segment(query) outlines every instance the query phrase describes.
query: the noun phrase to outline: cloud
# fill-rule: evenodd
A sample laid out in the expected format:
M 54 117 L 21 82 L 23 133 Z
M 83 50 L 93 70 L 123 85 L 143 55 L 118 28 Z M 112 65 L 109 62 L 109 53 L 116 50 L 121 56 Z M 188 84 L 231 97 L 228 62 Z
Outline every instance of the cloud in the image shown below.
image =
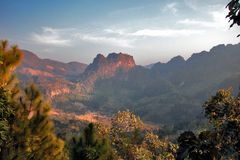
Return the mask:
M 204 30 L 184 29 L 161 29 L 163 28 L 153 29 L 145 28 L 138 30 L 132 30 L 130 31 L 126 29 L 115 29 L 107 28 L 97 32 L 93 33 L 84 32 L 78 29 L 73 29 L 69 28 L 59 29 L 48 27 L 42 27 L 42 33 L 33 33 L 31 36 L 32 40 L 38 43 L 43 44 L 57 46 L 71 46 L 86 42 L 92 44 L 110 45 L 111 46 L 129 48 L 133 48 L 136 41 L 142 40 L 142 38 L 149 37 L 161 38 L 170 37 L 174 38 L 175 37 L 181 37 L 193 35 L 199 35 L 204 33 Z
M 172 37 L 187 36 L 196 34 L 200 34 L 204 33 L 204 30 L 200 30 L 186 29 L 151 29 L 145 28 L 143 29 L 130 32 L 123 29 L 105 29 L 104 31 L 108 33 L 113 34 L 119 35 L 126 38 L 131 39 L 135 39 L 139 40 L 140 37 Z
M 201 34 L 205 32 L 203 30 L 199 30 L 183 29 L 142 29 L 144 30 L 139 30 L 133 33 L 131 34 L 135 36 L 140 36 L 157 37 L 172 37 L 187 36 L 197 34 Z
M 184 0 L 185 5 L 191 9 L 195 11 L 197 11 L 199 7 L 199 5 L 197 5 L 197 0 Z
M 125 35 L 126 35 L 126 30 L 122 29 L 112 29 L 106 28 L 108 29 L 104 29 L 104 32 L 111 34 Z
M 106 44 L 119 47 L 133 48 L 132 42 L 134 42 L 134 39 L 131 40 L 129 39 L 118 37 L 111 37 L 103 36 L 99 36 L 88 34 L 83 34 L 79 33 L 74 36 L 78 38 L 76 39 L 80 39 L 84 41 L 98 44 L 104 44 L 102 43 Z
M 186 18 L 188 19 L 181 20 L 176 23 L 178 23 L 191 26 L 194 25 L 204 27 L 214 27 L 215 28 L 216 27 L 215 23 L 208 21 L 202 21 L 194 19 L 190 19 Z
M 195 19 L 191 19 L 187 18 L 183 20 L 179 20 L 177 23 L 189 26 L 191 26 L 205 27 L 212 28 L 222 29 L 226 30 L 227 29 L 229 25 L 227 19 L 225 17 L 227 14 L 227 10 L 223 8 L 213 11 L 206 12 L 208 13 L 206 14 L 210 15 L 211 19 L 212 20 L 206 21 Z
M 41 44 L 57 46 L 71 46 L 75 45 L 81 41 L 98 44 L 106 44 L 119 47 L 124 47 L 131 48 L 133 47 L 132 43 L 134 42 L 134 39 L 131 39 L 131 40 L 124 36 L 120 36 L 120 34 L 124 34 L 124 32 L 119 30 L 119 31 L 115 30 L 115 31 L 108 29 L 103 30 L 103 33 L 86 33 L 78 29 L 72 28 L 68 28 L 60 29 L 49 27 L 42 27 L 42 32 L 38 33 L 32 33 L 31 36 L 31 40 L 32 40 L 37 43 Z M 114 33 L 117 32 L 119 33 Z M 114 34 L 116 35 L 111 35 Z
M 163 13 L 164 12 L 170 11 L 173 15 L 174 14 L 175 16 L 178 11 L 177 6 L 176 8 L 177 4 L 176 2 L 172 2 L 174 3 L 170 3 L 166 5 L 163 9 Z
M 42 32 L 40 33 L 32 33 L 31 38 L 33 41 L 42 44 L 50 45 L 61 46 L 70 46 L 71 44 L 71 40 L 67 38 L 66 37 L 66 30 L 59 29 L 55 29 L 50 27 L 42 27 Z
M 211 14 L 213 18 L 213 23 L 214 21 L 216 25 L 221 28 L 226 28 L 224 29 L 228 28 L 229 24 L 228 25 L 228 20 L 225 18 L 228 12 L 229 11 L 225 8 L 222 8 L 222 9 L 210 12 L 210 16 Z

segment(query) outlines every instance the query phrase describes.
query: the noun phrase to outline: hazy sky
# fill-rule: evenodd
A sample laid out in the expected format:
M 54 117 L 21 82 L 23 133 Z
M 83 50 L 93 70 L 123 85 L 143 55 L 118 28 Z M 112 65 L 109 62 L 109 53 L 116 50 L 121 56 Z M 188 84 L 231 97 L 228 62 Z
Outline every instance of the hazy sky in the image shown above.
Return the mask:
M 137 64 L 146 64 L 159 61 L 164 62 L 177 55 L 181 55 L 187 58 L 193 53 L 208 50 L 213 46 L 218 44 L 239 43 L 240 39 L 236 37 L 239 31 L 237 27 L 230 29 L 228 21 L 225 17 L 227 13 L 225 7 L 229 0 L 127 0 L 0 0 L 1 11 L 0 32 L 0 39 L 7 39 L 12 43 L 16 43 L 22 48 L 32 51 L 42 58 L 50 58 L 66 62 L 73 61 L 78 61 L 87 63 L 91 62 L 97 53 L 101 53 L 105 55 L 112 52 L 119 52 L 128 53 L 134 56 Z

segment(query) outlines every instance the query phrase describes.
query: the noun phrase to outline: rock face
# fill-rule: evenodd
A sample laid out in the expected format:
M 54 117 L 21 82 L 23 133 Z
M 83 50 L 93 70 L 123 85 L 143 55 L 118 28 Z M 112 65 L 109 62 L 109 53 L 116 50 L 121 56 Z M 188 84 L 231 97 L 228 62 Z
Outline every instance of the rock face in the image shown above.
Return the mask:
M 90 92 L 93 90 L 94 84 L 98 79 L 102 79 L 111 77 L 115 75 L 117 71 L 121 71 L 126 72 L 136 66 L 135 62 L 132 56 L 128 55 L 129 54 L 117 53 L 112 53 L 105 57 L 101 54 L 98 54 L 94 59 L 92 63 L 88 66 L 84 72 L 82 78 L 83 76 L 82 83 L 84 84 L 86 92 Z
M 94 74 L 95 74 L 100 77 L 98 78 L 113 76 L 119 68 L 120 69 L 128 70 L 130 69 L 134 67 L 135 67 L 135 62 L 132 56 L 126 54 L 120 53 L 119 54 L 115 53 L 112 53 L 105 57 L 101 54 L 99 54 L 95 57 L 93 61 L 86 69 L 84 73 L 87 76 Z

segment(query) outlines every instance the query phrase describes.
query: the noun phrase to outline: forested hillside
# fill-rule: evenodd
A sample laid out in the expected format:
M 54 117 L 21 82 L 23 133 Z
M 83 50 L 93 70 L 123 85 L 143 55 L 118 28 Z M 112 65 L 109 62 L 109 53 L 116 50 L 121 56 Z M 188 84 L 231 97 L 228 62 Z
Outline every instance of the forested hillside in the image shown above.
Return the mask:
M 238 78 L 240 74 L 240 68 L 239 64 L 240 60 L 240 44 L 234 45 L 220 45 L 212 48 L 209 52 L 205 51 L 193 55 L 185 61 L 182 57 L 179 56 L 172 59 L 166 63 L 157 63 L 149 69 L 139 66 L 135 67 L 127 73 L 119 73 L 114 77 L 106 79 L 100 80 L 96 83 L 92 98 L 86 104 L 96 109 L 106 112 L 112 112 L 126 108 L 133 110 L 145 120 L 151 121 L 157 123 L 178 123 L 185 122 L 191 119 L 191 121 L 200 115 L 201 111 L 200 107 L 204 100 L 216 92 L 221 87 L 228 88 L 232 88 L 234 93 L 238 93 L 238 89 L 240 82 Z

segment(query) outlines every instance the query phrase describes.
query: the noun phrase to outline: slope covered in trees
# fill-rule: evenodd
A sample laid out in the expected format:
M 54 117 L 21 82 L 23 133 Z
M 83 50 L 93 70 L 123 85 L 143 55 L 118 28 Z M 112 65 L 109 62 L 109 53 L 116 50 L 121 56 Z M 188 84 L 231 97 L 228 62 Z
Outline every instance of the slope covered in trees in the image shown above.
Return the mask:
M 85 106 L 90 106 L 93 110 L 97 110 L 106 113 L 112 113 L 127 108 L 133 110 L 145 120 L 157 123 L 170 124 L 175 124 L 175 126 L 186 126 L 189 124 L 190 128 L 197 125 L 191 126 L 191 123 L 200 123 L 197 121 L 203 117 L 201 113 L 202 110 L 200 106 L 208 97 L 216 92 L 220 88 L 226 88 L 233 87 L 233 92 L 237 94 L 240 81 L 238 80 L 240 68 L 239 66 L 240 56 L 240 44 L 234 45 L 220 45 L 212 48 L 209 52 L 205 51 L 192 55 L 189 59 L 185 60 L 180 57 L 176 57 L 166 63 L 157 63 L 150 69 L 138 66 L 129 71 L 127 74 L 119 72 L 116 76 L 106 79 L 101 79 L 97 81 L 93 94 L 90 100 L 84 102 Z

